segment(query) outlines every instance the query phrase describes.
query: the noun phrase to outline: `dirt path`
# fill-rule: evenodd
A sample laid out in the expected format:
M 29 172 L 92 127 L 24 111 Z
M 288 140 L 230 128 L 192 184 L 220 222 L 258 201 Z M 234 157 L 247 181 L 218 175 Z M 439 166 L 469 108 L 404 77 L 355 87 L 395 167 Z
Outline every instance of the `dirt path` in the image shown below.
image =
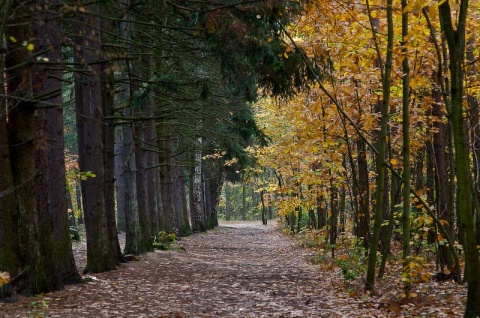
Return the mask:
M 225 223 L 217 229 L 204 234 L 197 234 L 179 241 L 185 250 L 158 251 L 141 256 L 141 260 L 122 265 L 120 269 L 106 273 L 91 275 L 87 283 L 69 286 L 65 290 L 43 296 L 43 302 L 48 303 L 48 317 L 277 317 L 389 317 L 374 305 L 368 306 L 349 297 L 342 291 L 340 272 L 322 274 L 319 269 L 306 261 L 309 251 L 305 249 L 300 249 L 289 239 L 280 234 L 271 226 L 265 227 L 257 223 Z M 0 317 L 28 317 L 27 311 L 41 311 L 39 303 L 32 305 L 32 299 L 23 299 L 15 304 L 0 304 Z

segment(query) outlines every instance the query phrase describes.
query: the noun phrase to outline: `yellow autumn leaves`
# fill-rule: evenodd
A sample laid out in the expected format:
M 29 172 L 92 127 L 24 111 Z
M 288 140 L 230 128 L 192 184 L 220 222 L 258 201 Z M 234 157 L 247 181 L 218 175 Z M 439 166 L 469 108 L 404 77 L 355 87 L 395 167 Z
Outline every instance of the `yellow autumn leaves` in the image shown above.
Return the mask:
M 296 209 L 300 196 L 302 207 L 314 207 L 318 198 L 327 193 L 330 187 L 344 188 L 355 163 L 348 157 L 357 155 L 359 138 L 355 130 L 341 118 L 336 106 L 317 85 L 312 85 L 310 92 L 300 94 L 289 100 L 264 100 L 257 104 L 257 117 L 264 130 L 273 140 L 268 148 L 260 149 L 256 154 L 259 164 L 274 168 L 281 180 L 272 179 L 270 188 L 278 194 L 277 206 L 284 215 Z M 305 14 L 299 18 L 296 24 L 289 27 L 289 31 L 299 47 L 313 60 L 325 88 L 371 143 L 375 143 L 379 127 L 379 105 L 382 94 L 383 65 L 386 54 L 386 19 L 384 3 L 378 0 L 369 0 L 370 8 L 362 1 L 315 0 L 306 5 Z M 402 171 L 402 82 L 403 76 L 401 64 L 406 53 L 411 61 L 410 73 L 411 101 L 411 139 L 410 146 L 412 167 L 427 143 L 437 130 L 436 123 L 447 119 L 432 115 L 432 107 L 438 103 L 432 93 L 438 86 L 436 75 L 439 63 L 433 40 L 440 41 L 438 13 L 438 2 L 434 0 L 411 0 L 406 10 L 412 13 L 409 26 L 410 33 L 406 39 L 401 39 L 401 17 L 400 2 L 394 3 L 394 39 L 391 94 L 389 109 L 390 118 L 388 139 L 390 150 L 388 161 L 397 171 Z M 480 96 L 480 75 L 467 75 L 466 86 L 469 96 Z M 476 30 L 480 25 L 480 18 L 471 18 L 469 29 Z M 367 165 L 372 166 L 374 157 L 371 152 L 366 152 Z M 468 35 L 477 55 L 477 41 L 473 35 Z M 454 12 L 456 2 L 451 0 L 442 0 L 450 2 Z M 433 35 L 429 27 L 436 29 L 437 33 Z M 374 185 L 370 182 L 370 190 L 374 191 Z M 370 170 L 371 180 L 375 172 Z M 403 50 L 402 42 L 407 50 Z
M 9 282 L 10 281 L 10 277 L 9 273 L 5 272 L 0 272 L 0 287 Z

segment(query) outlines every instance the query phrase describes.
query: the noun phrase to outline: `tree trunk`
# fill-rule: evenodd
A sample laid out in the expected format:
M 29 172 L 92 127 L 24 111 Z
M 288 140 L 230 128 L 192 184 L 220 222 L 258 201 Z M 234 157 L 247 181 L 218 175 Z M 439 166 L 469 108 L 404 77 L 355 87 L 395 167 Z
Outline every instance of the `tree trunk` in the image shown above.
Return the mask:
M 382 97 L 383 95 L 381 114 L 381 123 L 378 146 L 377 169 L 377 176 L 375 197 L 374 224 L 368 258 L 367 272 L 365 286 L 365 291 L 374 291 L 375 272 L 376 266 L 378 243 L 380 238 L 381 226 L 383 220 L 382 216 L 383 206 L 383 198 L 385 186 L 385 174 L 386 166 L 385 162 L 386 154 L 386 147 L 388 128 L 388 118 L 390 95 L 390 78 L 392 62 L 393 44 L 393 15 L 392 0 L 387 0 L 387 21 L 388 33 L 387 54 L 384 73 L 382 79 Z
M 42 253 L 46 245 L 40 245 L 38 221 L 38 212 L 36 206 L 35 187 L 36 175 L 34 150 L 35 122 L 32 84 L 33 82 L 32 65 L 29 50 L 21 45 L 21 40 L 33 38 L 31 21 L 20 19 L 19 24 L 12 27 L 7 27 L 5 36 L 8 45 L 5 60 L 5 69 L 10 70 L 6 74 L 7 96 L 14 97 L 8 100 L 8 139 L 13 187 L 9 190 L 15 190 L 15 198 L 18 213 L 15 217 L 18 223 L 19 244 L 17 252 L 24 268 L 29 268 L 27 278 L 27 288 L 29 292 L 38 293 L 52 291 L 58 286 L 53 262 L 45 259 Z M 53 224 L 46 235 L 52 237 Z M 8 219 L 15 210 L 7 211 Z M 47 210 L 42 210 L 42 217 L 46 214 Z M 39 171 L 40 176 L 47 171 Z M 11 42 L 11 38 L 19 40 Z
M 476 243 L 472 203 L 472 181 L 470 171 L 470 165 L 468 153 L 468 147 L 466 135 L 464 127 L 463 108 L 463 84 L 464 72 L 462 64 L 465 56 L 465 38 L 468 1 L 467 0 L 460 2 L 460 9 L 457 15 L 457 25 L 454 27 L 449 2 L 439 4 L 439 11 L 441 24 L 448 46 L 450 59 L 449 63 L 450 75 L 450 80 L 451 108 L 449 113 L 451 122 L 454 141 L 456 174 L 457 182 L 457 195 L 459 222 L 459 227 L 463 234 L 465 255 L 466 271 L 466 278 L 468 286 L 466 307 L 465 312 L 465 317 L 475 317 L 480 316 L 480 277 L 478 274 L 480 271 L 480 265 Z
M 244 180 L 242 180 L 242 201 L 241 216 L 241 220 L 246 220 L 247 210 L 246 189 L 246 184 Z
M 145 122 L 141 121 L 134 125 L 135 137 L 135 148 L 136 170 L 136 178 L 137 198 L 139 218 L 141 237 L 140 242 L 142 251 L 153 251 L 153 233 L 151 232 L 150 217 L 151 210 L 148 210 L 147 198 L 148 199 L 147 193 L 148 179 L 147 181 L 146 159 L 147 153 L 145 149 L 146 148 L 145 139 Z M 144 116 L 143 111 L 137 111 L 137 116 Z
M 125 204 L 126 241 L 125 243 L 124 254 L 132 254 L 137 255 L 146 251 L 142 245 L 141 229 L 138 208 L 138 204 L 136 182 L 136 159 L 134 147 L 133 132 L 132 124 L 123 124 L 123 146 L 122 161 L 124 162 L 124 166 Z M 130 113 L 126 112 L 126 116 Z
M 177 214 L 176 213 L 174 201 L 175 200 L 174 167 L 174 143 L 172 127 L 170 122 L 164 122 L 158 126 L 160 142 L 162 146 L 162 157 L 161 159 L 162 165 L 160 170 L 161 174 L 160 178 L 161 182 L 162 200 L 163 212 L 165 223 L 165 231 L 170 232 L 177 231 L 179 227 Z
M 263 225 L 267 225 L 267 213 L 265 203 L 264 194 L 265 196 L 265 192 L 263 189 L 260 193 L 261 197 L 260 196 L 262 206 L 262 210 L 261 214 L 262 218 L 262 223 Z M 314 211 L 313 210 L 309 210 L 310 217 L 312 218 L 312 214 L 313 216 L 313 228 L 317 227 L 316 226 Z
M 116 202 L 117 208 L 117 227 L 120 232 L 125 232 L 126 229 L 125 218 L 126 205 L 125 200 L 125 182 L 123 154 L 123 126 L 119 125 L 115 127 L 115 144 L 114 148 L 115 180 Z
M 358 185 L 359 203 L 358 220 L 357 237 L 363 240 L 365 249 L 368 249 L 370 240 L 370 232 L 369 228 L 370 224 L 370 193 L 369 188 L 368 169 L 366 145 L 363 139 L 359 138 L 357 142 L 357 149 L 358 157 L 357 161 L 358 169 Z
M 408 28 L 408 12 L 404 11 L 407 5 L 407 0 L 401 0 L 402 10 L 402 53 L 404 54 L 402 62 L 402 127 L 403 143 L 402 147 L 403 155 L 403 179 L 404 181 L 403 196 L 402 229 L 402 249 L 403 271 L 402 277 L 407 278 L 404 281 L 404 291 L 407 297 L 409 297 L 411 286 L 411 277 L 409 272 L 410 254 L 410 210 L 411 206 L 410 199 L 410 181 L 411 177 L 410 168 L 410 99 L 410 87 L 409 89 L 410 81 L 409 77 L 410 72 L 408 56 L 408 51 L 406 47 L 406 43 L 409 31 Z
M 330 212 L 331 210 L 330 217 L 330 223 L 329 236 L 330 246 L 332 250 L 332 258 L 334 258 L 334 252 L 338 234 L 338 222 L 339 212 L 338 191 L 337 187 L 333 183 L 333 177 L 330 177 Z
M 230 221 L 232 213 L 231 201 L 230 196 L 229 185 L 227 182 L 225 185 L 225 194 L 226 212 L 226 220 L 229 221 Z
M 43 255 L 47 261 L 51 262 L 55 277 L 55 289 L 60 289 L 65 284 L 81 282 L 81 278 L 76 267 L 71 245 L 67 205 L 64 148 L 64 141 L 62 99 L 62 84 L 60 80 L 62 76 L 62 71 L 50 67 L 44 64 L 34 64 L 33 71 L 34 82 L 33 87 L 33 94 L 39 96 L 46 96 L 37 106 L 35 113 L 35 142 L 34 140 L 36 170 L 42 173 L 37 173 L 35 180 L 35 191 L 37 206 L 37 214 L 41 238 L 40 243 Z M 47 13 L 42 13 L 37 15 L 40 20 L 34 24 L 35 51 L 42 52 L 43 57 L 48 59 L 50 63 L 61 63 L 62 56 L 61 47 L 62 38 L 58 22 L 54 20 L 47 24 L 43 23 L 43 19 L 54 18 Z
M 473 195 L 476 195 L 477 203 L 480 199 L 480 117 L 479 102 L 477 97 L 471 94 L 470 93 L 467 97 L 469 117 L 470 121 L 470 135 L 473 158 L 474 188 Z M 474 53 L 475 49 L 475 36 L 472 34 L 468 40 L 466 52 L 466 57 L 470 65 L 467 69 L 468 76 L 474 76 L 478 74 L 475 65 L 475 57 Z M 480 245 L 480 212 L 477 210 L 476 217 L 476 237 L 477 245 Z
M 122 253 L 118 238 L 115 210 L 115 128 L 114 123 L 110 120 L 105 122 L 103 126 L 104 160 L 105 178 L 104 176 L 105 206 L 105 212 L 109 242 L 113 255 L 118 264 L 125 261 Z M 114 115 L 114 84 L 113 71 L 102 76 L 102 85 L 103 113 L 105 117 Z M 108 65 L 109 69 L 113 67 L 113 65 Z
M 212 228 L 218 226 L 218 207 L 220 202 L 221 196 L 221 192 L 224 183 L 225 175 L 222 165 L 217 161 L 212 161 L 212 167 L 210 185 L 211 189 L 212 207 L 212 211 L 210 220 L 210 224 Z
M 157 177 L 159 174 L 158 162 L 159 164 L 158 153 L 156 125 L 155 120 L 148 120 L 146 130 L 145 137 L 147 148 L 149 149 L 146 154 L 146 168 L 147 196 L 147 210 L 149 213 L 151 227 L 150 232 L 153 236 L 159 232 L 159 207 L 161 204 L 159 195 L 160 191 L 159 179 Z M 147 116 L 153 116 L 154 106 L 150 105 L 147 110 Z
M 75 61 L 85 68 L 85 72 L 75 73 L 75 89 L 77 120 L 79 158 L 79 164 L 81 172 L 92 172 L 96 177 L 89 177 L 81 182 L 86 232 L 87 232 L 87 265 L 84 272 L 101 272 L 116 269 L 116 260 L 110 245 L 104 243 L 109 241 L 109 237 L 105 212 L 105 193 L 104 188 L 105 182 L 103 130 L 103 105 L 101 80 L 105 67 L 104 63 L 99 63 L 102 47 L 100 31 L 102 25 L 100 18 L 96 16 L 101 13 L 98 6 L 91 6 L 91 14 L 78 16 L 79 21 L 74 23 L 73 29 L 77 32 L 74 37 L 75 48 L 74 49 Z
M 195 232 L 202 232 L 207 230 L 206 225 L 205 214 L 203 208 L 203 197 L 202 174 L 202 137 L 196 137 L 194 159 L 193 172 L 192 177 L 191 198 L 191 212 L 192 230 Z
M 323 195 L 319 195 L 317 198 L 316 209 L 317 209 L 318 229 L 321 229 L 326 226 L 326 215 L 325 200 Z
M 12 277 L 16 276 L 21 268 L 21 256 L 18 252 L 19 248 L 18 226 L 17 222 L 18 216 L 16 207 L 14 186 L 10 158 L 10 152 L 8 142 L 7 117 L 6 97 L 0 97 L 0 175 L 2 176 L 0 179 L 0 272 L 4 271 L 9 272 Z M 0 288 L 0 300 L 9 295 L 6 284 Z M 4 70 L 4 62 L 3 57 L 0 57 L 0 68 Z M 3 85 L 0 88 L 1 95 L 5 96 L 5 89 Z
M 203 173 L 204 185 L 204 206 L 206 221 L 207 229 L 212 229 L 214 226 L 211 225 L 213 209 L 212 202 L 212 196 L 211 181 L 212 175 L 211 168 L 211 164 L 208 159 L 208 161 L 204 162 L 203 168 L 202 169 Z
M 436 131 L 433 136 L 433 147 L 435 163 L 435 191 L 437 216 L 441 220 L 447 221 L 445 222 L 444 227 L 453 238 L 454 225 L 453 222 L 455 218 L 454 210 L 453 206 L 450 206 L 448 196 L 448 189 L 449 181 L 447 176 L 448 170 L 446 154 L 446 144 L 447 126 L 443 123 L 444 115 L 441 102 L 441 93 L 437 88 L 433 92 L 433 97 L 434 101 L 432 109 L 432 116 L 437 117 L 433 124 L 436 129 Z M 446 266 L 451 269 L 454 263 L 449 247 L 443 242 L 439 242 L 439 257 L 440 265 L 442 269 Z
M 178 234 L 186 236 L 191 234 L 191 229 L 189 219 L 187 201 L 187 197 L 185 188 L 186 186 L 184 168 L 180 166 L 175 166 L 175 200 L 177 204 L 176 207 L 177 213 L 180 217 L 179 227 L 180 233 Z

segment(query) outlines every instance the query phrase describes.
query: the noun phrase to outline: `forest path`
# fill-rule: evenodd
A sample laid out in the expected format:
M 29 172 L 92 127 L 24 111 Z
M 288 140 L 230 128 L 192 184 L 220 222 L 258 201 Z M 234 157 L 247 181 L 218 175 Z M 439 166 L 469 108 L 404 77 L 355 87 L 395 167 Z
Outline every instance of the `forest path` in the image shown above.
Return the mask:
M 271 225 L 265 227 L 257 222 L 228 222 L 209 232 L 184 238 L 179 243 L 184 249 L 152 252 L 141 256 L 139 261 L 130 262 L 111 272 L 89 275 L 88 283 L 68 286 L 65 290 L 44 295 L 42 299 L 48 306 L 48 317 L 259 317 L 382 317 L 382 312 L 353 299 L 343 292 L 341 273 L 329 271 L 323 275 L 319 267 L 311 264 L 306 259 L 313 254 L 307 249 L 299 249 L 292 240 L 280 233 Z M 41 302 L 33 305 L 31 299 L 23 299 L 15 304 L 0 304 L 0 317 L 28 317 L 27 311 L 41 312 Z

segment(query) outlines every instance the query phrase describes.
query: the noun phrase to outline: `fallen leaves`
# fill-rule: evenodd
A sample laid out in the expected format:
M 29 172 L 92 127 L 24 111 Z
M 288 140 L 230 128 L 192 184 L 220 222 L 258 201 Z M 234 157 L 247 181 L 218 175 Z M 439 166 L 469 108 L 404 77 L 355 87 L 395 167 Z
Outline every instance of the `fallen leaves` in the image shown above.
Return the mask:
M 418 294 L 414 299 L 398 299 L 400 284 L 390 277 L 380 282 L 377 292 L 380 296 L 366 296 L 359 286 L 363 287 L 361 280 L 345 282 L 339 266 L 333 266 L 326 270 L 324 266 L 314 265 L 307 261 L 312 254 L 310 249 L 300 248 L 289 238 L 277 232 L 274 227 L 250 222 L 227 223 L 219 228 L 204 235 L 195 235 L 182 239 L 181 243 L 187 250 L 158 251 L 140 256 L 138 261 L 127 263 L 114 271 L 89 275 L 87 283 L 67 286 L 65 290 L 45 295 L 48 299 L 48 317 L 351 317 L 433 316 L 437 317 L 458 316 L 462 314 L 465 288 L 449 282 L 440 284 L 435 282 L 421 285 L 420 289 L 412 291 Z M 22 298 L 19 302 L 11 304 L 0 303 L 0 317 L 25 317 L 31 308 L 31 299 Z M 75 253 L 80 265 L 84 264 L 84 244 L 77 244 Z

